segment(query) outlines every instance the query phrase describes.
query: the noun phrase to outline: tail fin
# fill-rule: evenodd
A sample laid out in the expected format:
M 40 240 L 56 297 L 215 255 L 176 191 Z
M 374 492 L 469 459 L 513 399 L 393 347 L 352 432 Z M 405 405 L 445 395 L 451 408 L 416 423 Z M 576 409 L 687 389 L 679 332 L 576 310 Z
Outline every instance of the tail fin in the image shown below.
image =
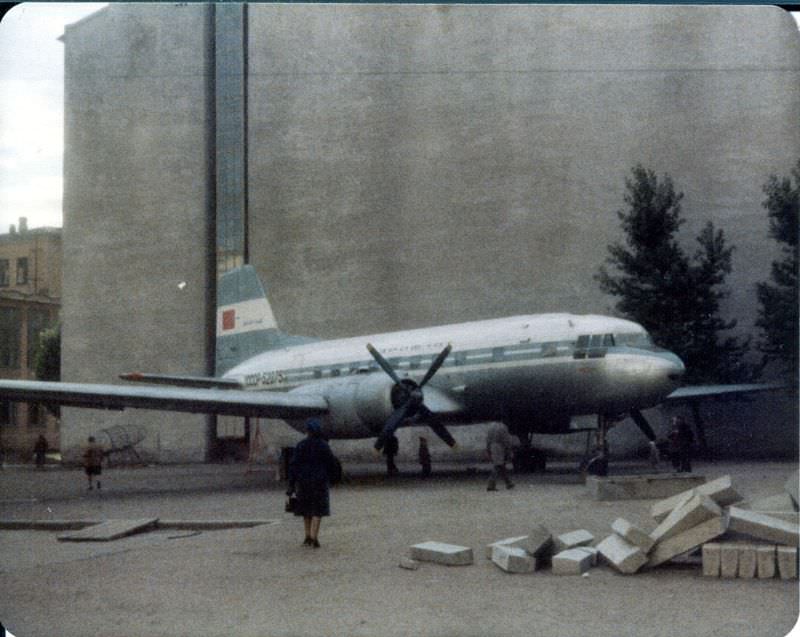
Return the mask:
M 216 377 L 220 376 L 241 362 L 264 351 L 310 342 L 314 339 L 287 335 L 280 331 L 263 287 L 254 268 L 248 264 L 224 274 L 218 281 L 217 296 L 216 359 Z

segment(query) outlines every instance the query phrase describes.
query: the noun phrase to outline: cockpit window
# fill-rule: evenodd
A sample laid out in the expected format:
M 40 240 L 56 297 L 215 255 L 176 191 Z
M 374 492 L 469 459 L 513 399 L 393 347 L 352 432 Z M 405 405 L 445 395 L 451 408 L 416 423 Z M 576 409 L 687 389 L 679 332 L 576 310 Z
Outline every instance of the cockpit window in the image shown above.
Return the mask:
M 645 332 L 637 332 L 633 333 L 622 333 L 614 335 L 617 345 L 633 347 L 645 349 L 653 349 L 655 346 L 649 335 Z

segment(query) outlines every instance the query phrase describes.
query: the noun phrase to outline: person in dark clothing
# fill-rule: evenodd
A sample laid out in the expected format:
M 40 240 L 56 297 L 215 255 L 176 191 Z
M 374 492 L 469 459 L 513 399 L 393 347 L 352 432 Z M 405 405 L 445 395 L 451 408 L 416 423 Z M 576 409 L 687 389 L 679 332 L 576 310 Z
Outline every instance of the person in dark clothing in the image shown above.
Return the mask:
M 35 464 L 38 469 L 43 469 L 45 464 L 45 458 L 48 447 L 46 439 L 43 435 L 40 434 L 35 444 L 34 448 Z
M 322 438 L 321 423 L 316 419 L 310 419 L 307 423 L 307 437 L 295 446 L 289 465 L 289 484 L 286 495 L 296 494 L 297 500 L 294 512 L 295 516 L 302 516 L 304 520 L 305 538 L 303 545 L 319 548 L 318 536 L 322 517 L 330 515 L 329 483 L 336 471 L 337 462 L 327 442 Z
M 694 440 L 693 434 L 688 424 L 685 419 L 679 416 L 672 417 L 672 428 L 669 435 L 670 449 L 670 454 L 673 467 L 677 472 L 691 472 L 691 461 L 692 447 Z
M 88 445 L 85 450 L 83 455 L 85 472 L 88 480 L 88 489 L 92 491 L 93 487 L 92 478 L 96 476 L 97 489 L 101 489 L 101 483 L 99 477 L 102 472 L 102 461 L 104 454 L 103 448 L 98 444 L 93 436 L 88 436 Z
M 399 449 L 399 442 L 396 436 L 392 435 L 387 440 L 384 446 L 383 453 L 386 457 L 387 473 L 390 476 L 398 474 L 399 470 L 396 465 L 394 459 L 398 453 Z
M 427 479 L 431 474 L 431 457 L 426 437 L 420 436 L 419 439 L 419 443 L 418 456 L 419 462 L 422 468 L 422 477 Z

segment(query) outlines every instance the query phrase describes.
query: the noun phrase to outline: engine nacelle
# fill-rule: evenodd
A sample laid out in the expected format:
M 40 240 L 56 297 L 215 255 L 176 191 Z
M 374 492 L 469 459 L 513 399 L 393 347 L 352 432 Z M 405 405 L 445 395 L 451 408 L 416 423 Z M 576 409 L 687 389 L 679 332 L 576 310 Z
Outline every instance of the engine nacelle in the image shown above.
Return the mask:
M 339 438 L 363 438 L 378 434 L 395 408 L 392 399 L 392 391 L 395 386 L 392 380 L 383 374 L 369 374 L 304 385 L 295 389 L 291 393 L 310 393 L 323 396 L 328 403 L 330 410 L 329 414 L 322 419 L 324 433 L 329 436 Z

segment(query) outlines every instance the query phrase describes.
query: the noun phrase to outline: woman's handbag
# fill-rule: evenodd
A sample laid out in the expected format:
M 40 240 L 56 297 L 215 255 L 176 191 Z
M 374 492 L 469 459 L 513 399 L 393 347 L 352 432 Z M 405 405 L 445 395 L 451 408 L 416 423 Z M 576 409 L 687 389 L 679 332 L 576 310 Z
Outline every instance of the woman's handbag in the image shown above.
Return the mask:
M 287 497 L 285 504 L 285 512 L 294 513 L 296 509 L 297 503 L 297 496 L 294 494 L 292 494 Z

